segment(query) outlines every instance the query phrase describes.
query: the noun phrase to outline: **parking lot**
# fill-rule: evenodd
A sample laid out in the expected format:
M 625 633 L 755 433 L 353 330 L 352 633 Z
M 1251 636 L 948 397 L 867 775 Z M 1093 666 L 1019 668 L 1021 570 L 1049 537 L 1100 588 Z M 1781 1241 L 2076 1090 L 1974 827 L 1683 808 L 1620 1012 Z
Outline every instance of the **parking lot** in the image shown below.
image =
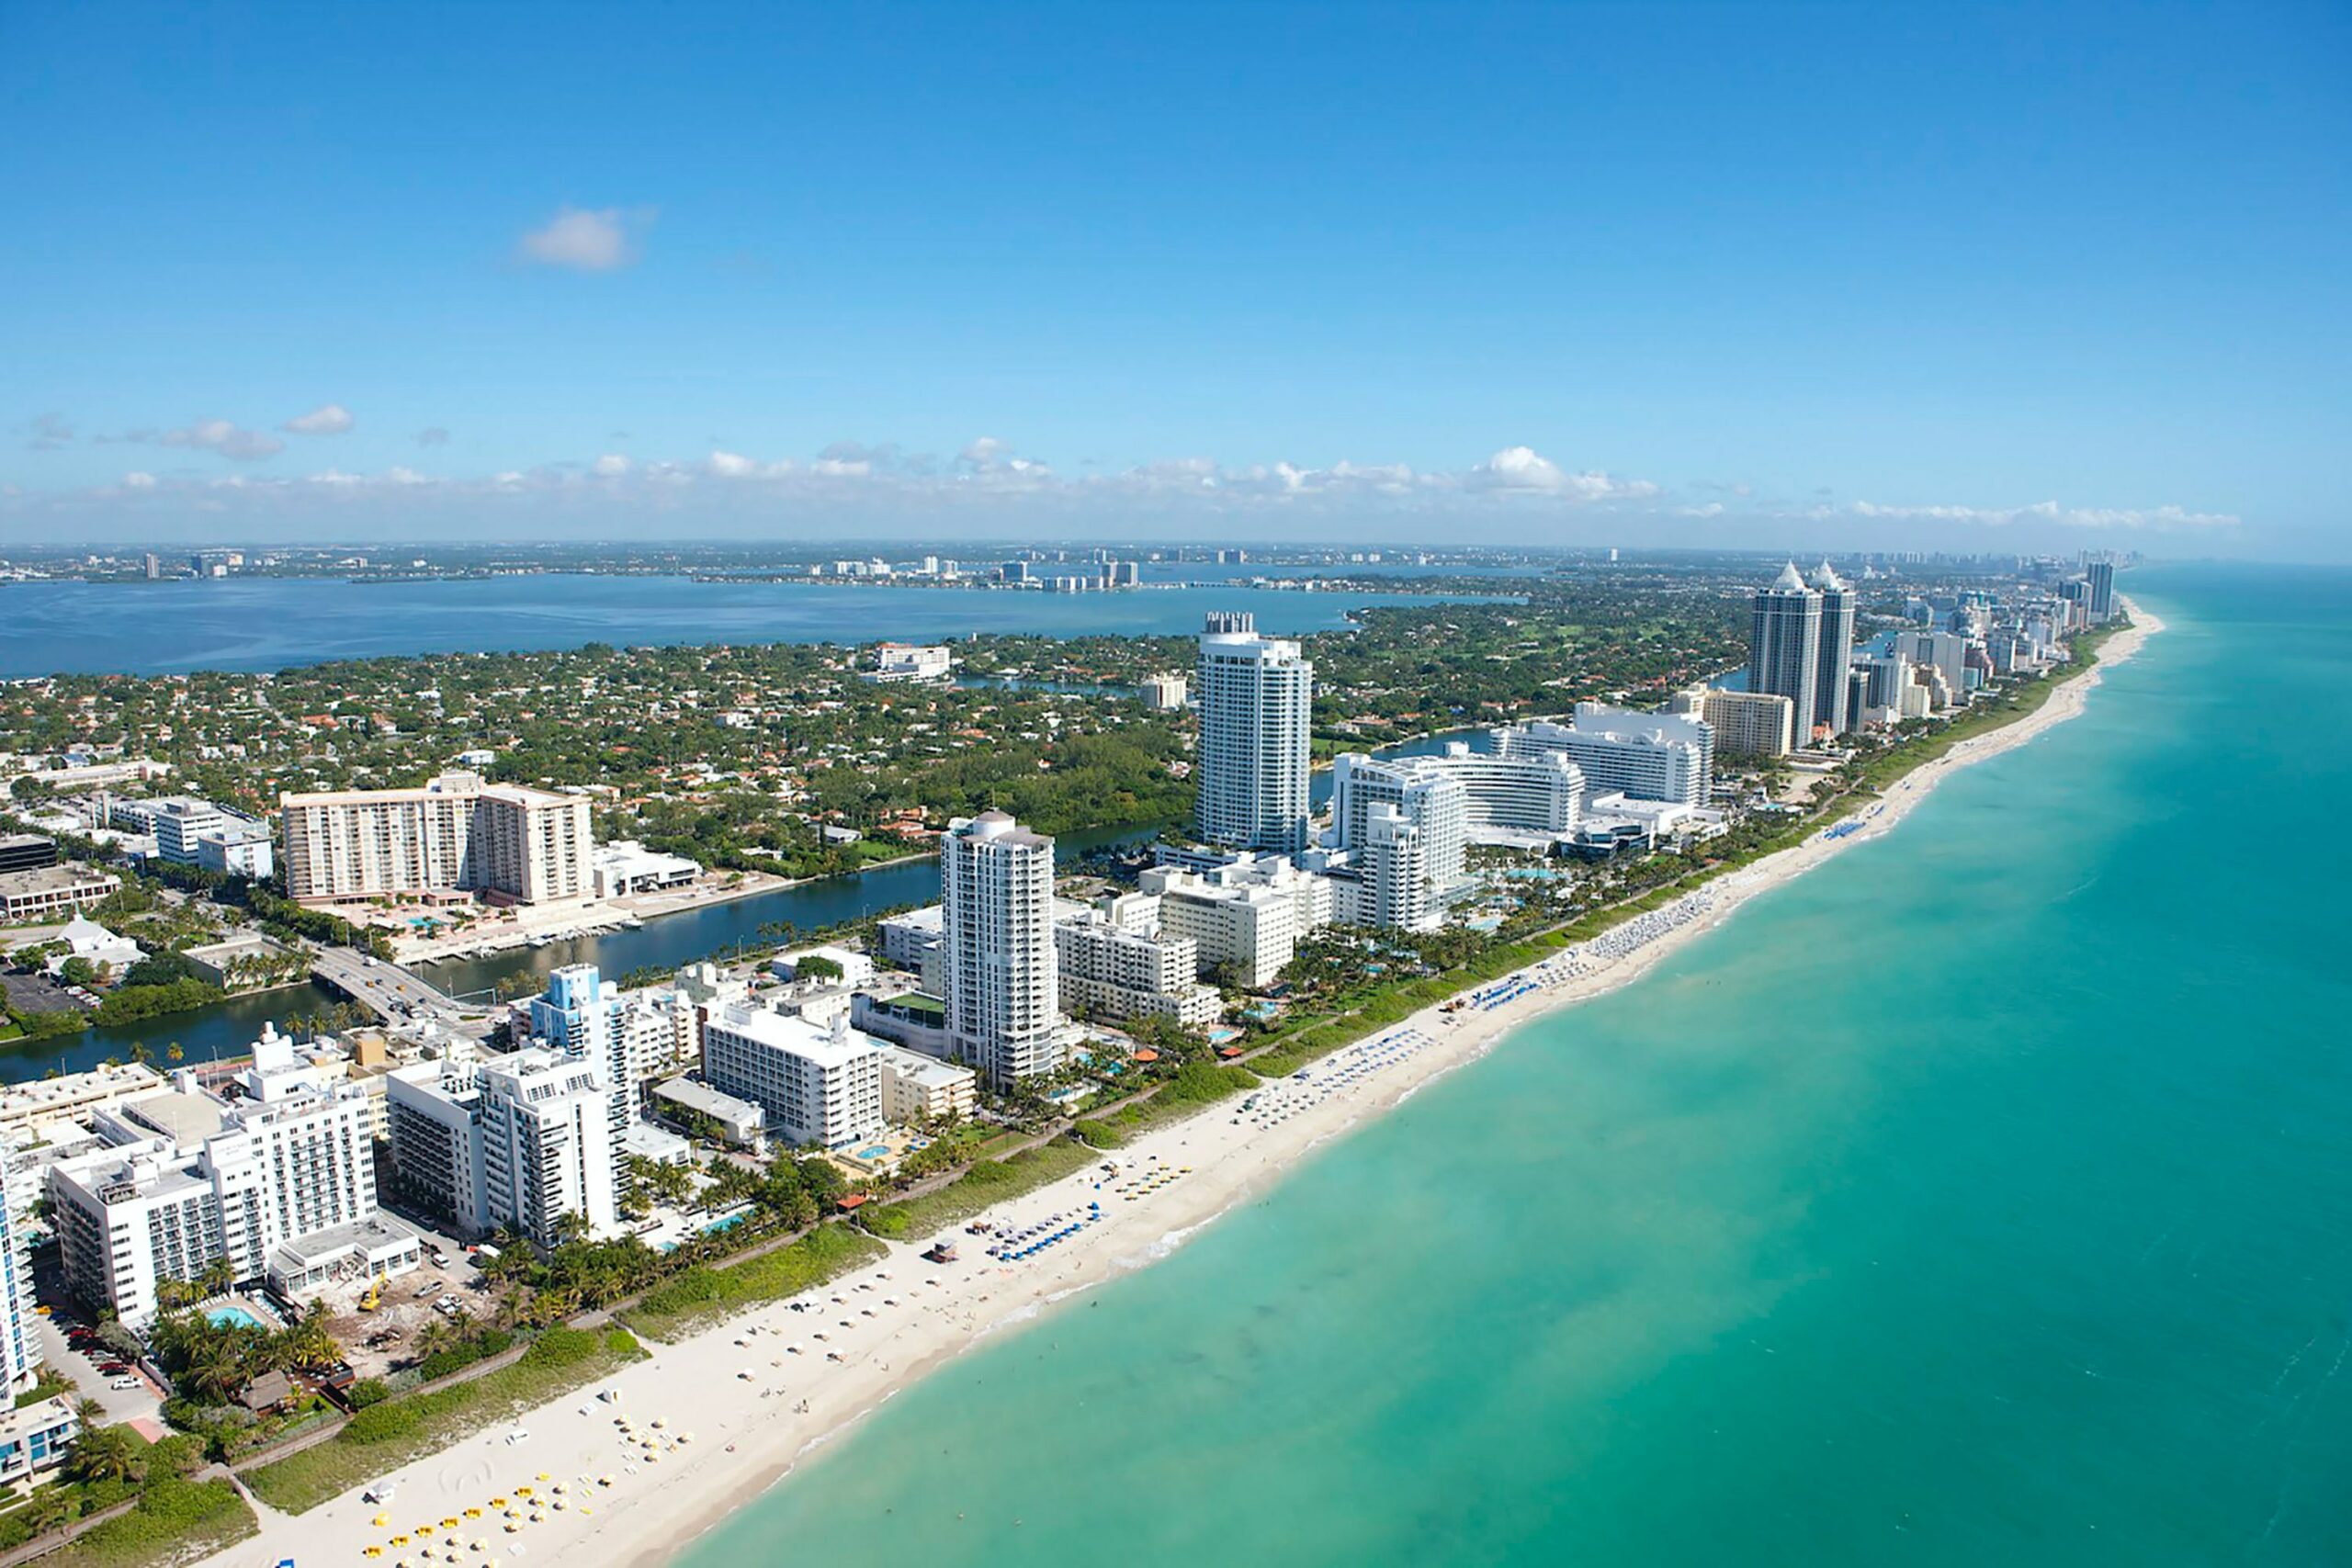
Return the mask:
M 101 1370 L 101 1363 L 114 1360 L 112 1353 L 94 1345 L 87 1353 L 69 1344 L 68 1330 L 80 1325 L 62 1325 L 50 1316 L 34 1315 L 45 1365 L 63 1372 L 74 1381 L 81 1397 L 96 1401 L 105 1412 L 102 1422 L 112 1423 L 133 1418 L 156 1418 L 162 1403 L 162 1393 L 141 1374 L 127 1368 L 123 1374 L 110 1374 Z M 124 1389 L 112 1386 L 128 1378 L 134 1385 Z

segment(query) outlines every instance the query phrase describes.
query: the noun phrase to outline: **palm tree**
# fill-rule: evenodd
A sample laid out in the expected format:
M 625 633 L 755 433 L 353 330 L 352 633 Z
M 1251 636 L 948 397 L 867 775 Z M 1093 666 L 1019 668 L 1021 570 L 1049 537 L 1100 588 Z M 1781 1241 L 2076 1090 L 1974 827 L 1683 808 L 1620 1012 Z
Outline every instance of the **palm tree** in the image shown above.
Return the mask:
M 53 1488 L 46 1488 L 37 1492 L 20 1515 L 32 1535 L 45 1534 L 64 1525 L 79 1516 L 78 1506 L 64 1495 Z
M 66 1471 L 73 1479 L 93 1482 L 111 1481 L 136 1482 L 145 1469 L 145 1444 L 122 1426 L 108 1426 L 85 1430 L 75 1443 Z
M 184 1060 L 185 1054 L 182 1046 L 175 1041 L 167 1045 L 166 1055 L 169 1061 L 175 1064 L 178 1064 Z

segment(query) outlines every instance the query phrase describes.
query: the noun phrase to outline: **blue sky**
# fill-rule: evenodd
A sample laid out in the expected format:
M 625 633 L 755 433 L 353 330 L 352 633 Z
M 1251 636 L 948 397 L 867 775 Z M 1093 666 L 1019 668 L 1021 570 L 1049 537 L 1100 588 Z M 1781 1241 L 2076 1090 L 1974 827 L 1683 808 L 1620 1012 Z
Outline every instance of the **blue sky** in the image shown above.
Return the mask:
M 0 0 L 0 538 L 1027 534 L 2060 548 L 2344 558 L 2352 355 L 2352 21 L 2341 6 L 50 6 Z

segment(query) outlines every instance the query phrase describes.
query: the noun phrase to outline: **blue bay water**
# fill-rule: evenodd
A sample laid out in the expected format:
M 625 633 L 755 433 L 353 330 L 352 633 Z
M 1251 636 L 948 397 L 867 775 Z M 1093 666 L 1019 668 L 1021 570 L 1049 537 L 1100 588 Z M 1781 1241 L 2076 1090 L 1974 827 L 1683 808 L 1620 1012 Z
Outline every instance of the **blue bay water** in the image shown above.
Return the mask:
M 1364 605 L 1425 604 L 1509 590 L 1471 580 L 1458 594 L 1321 592 L 1161 584 L 1139 591 L 1060 594 L 1031 591 L 819 584 L 791 581 L 706 581 L 684 577 L 549 573 L 483 579 L 359 582 L 343 579 L 243 578 L 121 583 L 45 581 L 0 583 L 0 679 L 64 672 L 155 674 L 208 670 L 267 671 L 337 660 L 426 653 L 564 649 L 601 641 L 616 646 L 951 639 L 983 631 L 1074 637 L 1197 632 L 1207 609 L 1250 610 L 1268 632 L 1297 634 L 1340 628 L 1350 611 Z
M 1635 986 L 1544 1020 L 1318 1157 L 1173 1255 L 943 1369 L 684 1553 L 687 1568 L 780 1562 L 1499 1564 L 2316 1564 L 2352 1562 L 2352 1099 L 2340 905 L 2351 857 L 2333 818 L 2352 787 L 2352 746 L 2336 721 L 2352 672 L 2352 579 L 2341 574 L 2146 570 L 2128 586 L 2173 622 L 2136 661 L 2112 671 L 2084 717 L 1949 781 L 1898 829 L 1758 900 Z

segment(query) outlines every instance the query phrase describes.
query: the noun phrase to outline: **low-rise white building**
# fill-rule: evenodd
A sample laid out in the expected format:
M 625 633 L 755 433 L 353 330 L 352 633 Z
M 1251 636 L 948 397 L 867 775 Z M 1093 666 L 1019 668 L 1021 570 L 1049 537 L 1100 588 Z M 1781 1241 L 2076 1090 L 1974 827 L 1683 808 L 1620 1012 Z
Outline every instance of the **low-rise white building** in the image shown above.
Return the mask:
M 770 963 L 769 969 L 776 977 L 789 982 L 820 977 L 846 987 L 855 988 L 870 983 L 876 972 L 874 962 L 864 953 L 838 945 L 827 944 L 777 954 Z M 819 970 L 829 964 L 839 973 L 830 976 L 804 974 L 804 964 L 810 959 L 820 960 Z
M 898 1046 L 881 1046 L 885 1118 L 892 1124 L 908 1125 L 926 1119 L 934 1122 L 970 1117 L 977 1106 L 977 1075 L 971 1069 Z
M 82 1430 L 74 1402 L 58 1394 L 11 1409 L 0 1409 L 0 1487 L 14 1487 L 17 1483 L 29 1481 L 63 1462 Z
M 121 877 L 81 864 L 69 863 L 0 874 L 0 922 L 20 923 L 57 917 L 102 901 L 122 888 Z
M 953 659 L 949 648 L 939 645 L 915 645 L 888 642 L 879 644 L 875 650 L 875 667 L 865 674 L 866 680 L 884 682 L 945 679 L 952 670 Z
M 764 1146 L 766 1112 L 760 1105 L 682 1077 L 654 1086 L 651 1106 L 656 1115 L 683 1126 L 693 1126 L 702 1118 L 716 1126 L 718 1136 L 728 1143 L 756 1150 Z
M 273 833 L 265 824 L 238 820 L 198 835 L 194 845 L 195 863 L 203 870 L 254 880 L 266 880 L 275 870 Z
M 589 858 L 595 896 L 602 900 L 690 886 L 702 874 L 701 864 L 686 857 L 652 851 L 638 840 L 617 840 L 594 846 Z

